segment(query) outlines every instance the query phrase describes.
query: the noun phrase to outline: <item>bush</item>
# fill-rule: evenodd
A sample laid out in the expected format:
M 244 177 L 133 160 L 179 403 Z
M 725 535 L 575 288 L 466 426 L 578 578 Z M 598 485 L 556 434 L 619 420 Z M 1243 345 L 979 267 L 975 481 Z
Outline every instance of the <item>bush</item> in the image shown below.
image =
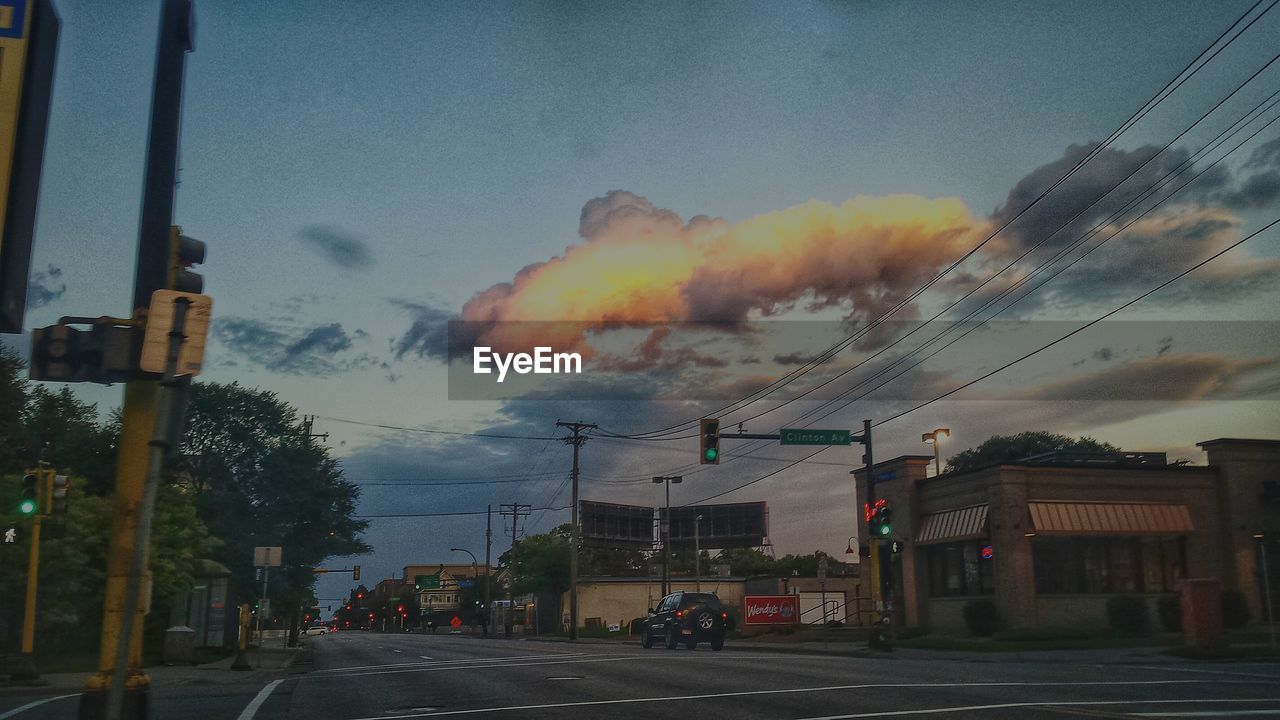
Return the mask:
M 1221 596 L 1223 625 L 1229 629 L 1238 629 L 1247 625 L 1251 619 L 1251 614 L 1245 597 L 1240 591 L 1228 590 L 1223 592 Z
M 1182 628 L 1181 599 L 1178 595 L 1168 595 L 1158 599 L 1156 605 L 1160 624 L 1163 630 L 1170 632 L 1180 632 Z
M 984 637 L 989 637 L 998 629 L 999 623 L 998 607 L 992 599 L 978 599 L 967 602 L 963 609 L 963 616 L 970 633 L 975 636 Z
M 1112 597 L 1107 600 L 1106 609 L 1109 625 L 1122 633 L 1130 635 L 1139 635 L 1147 631 L 1150 625 L 1150 612 L 1145 598 L 1125 595 Z

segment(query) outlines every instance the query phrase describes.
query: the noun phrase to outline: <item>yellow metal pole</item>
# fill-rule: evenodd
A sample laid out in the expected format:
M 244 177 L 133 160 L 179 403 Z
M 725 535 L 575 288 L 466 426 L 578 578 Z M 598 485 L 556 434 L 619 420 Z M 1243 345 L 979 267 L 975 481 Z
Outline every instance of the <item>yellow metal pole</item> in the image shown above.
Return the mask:
M 22 653 L 31 663 L 30 667 L 34 668 L 33 657 L 38 579 L 39 561 L 39 550 L 42 518 L 40 514 L 36 514 L 32 520 L 23 625 L 22 646 Z
M 145 615 L 149 605 L 150 571 L 144 571 L 142 600 L 137 606 L 130 639 L 128 668 L 115 668 L 116 651 L 122 629 L 126 602 L 127 584 L 149 461 L 149 445 L 153 431 L 159 382 L 135 380 L 127 383 L 125 387 L 119 452 L 113 501 L 113 519 L 107 566 L 107 582 L 101 638 L 99 671 L 90 677 L 86 685 L 86 693 L 106 693 L 110 687 L 113 670 L 127 672 L 126 693 L 146 692 L 150 679 L 142 671 L 142 638 Z

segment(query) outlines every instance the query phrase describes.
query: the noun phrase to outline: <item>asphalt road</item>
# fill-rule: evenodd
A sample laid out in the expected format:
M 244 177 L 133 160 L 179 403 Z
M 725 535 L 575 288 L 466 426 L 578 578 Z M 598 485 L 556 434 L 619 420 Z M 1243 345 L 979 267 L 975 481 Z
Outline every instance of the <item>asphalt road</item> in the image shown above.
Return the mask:
M 789 654 L 752 650 L 646 650 L 634 645 L 488 640 L 448 635 L 402 635 L 350 632 L 309 639 L 315 663 L 272 678 L 237 676 L 233 683 L 182 687 L 155 686 L 153 719 L 258 720 L 306 719 L 361 720 L 439 717 L 571 719 L 672 717 L 801 720 L 848 718 L 1059 718 L 1067 716 L 1154 718 L 1280 717 L 1280 664 L 1086 665 L 1038 662 L 911 660 L 895 656 L 858 658 Z M 0 720 L 75 717 L 74 698 L 56 700 L 7 716 L 20 700 L 5 697 Z

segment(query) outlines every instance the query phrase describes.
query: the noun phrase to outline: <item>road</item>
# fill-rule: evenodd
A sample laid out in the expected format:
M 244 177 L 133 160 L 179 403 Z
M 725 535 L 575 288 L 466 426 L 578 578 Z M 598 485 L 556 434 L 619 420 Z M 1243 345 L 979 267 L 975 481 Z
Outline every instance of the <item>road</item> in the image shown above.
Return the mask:
M 154 688 L 154 719 L 275 720 L 285 719 L 384 720 L 433 717 L 567 719 L 679 717 L 798 720 L 907 717 L 971 719 L 1079 717 L 1171 718 L 1280 717 L 1280 664 L 1088 665 L 1041 662 L 970 662 L 906 659 L 896 656 L 857 658 L 791 654 L 753 650 L 645 650 L 635 645 L 492 640 L 450 635 L 404 635 L 351 632 L 310 639 L 314 663 L 277 676 L 235 677 L 234 682 Z M 8 716 L 24 700 L 6 696 L 0 706 L 0 720 L 38 720 L 75 717 L 75 698 L 56 699 Z

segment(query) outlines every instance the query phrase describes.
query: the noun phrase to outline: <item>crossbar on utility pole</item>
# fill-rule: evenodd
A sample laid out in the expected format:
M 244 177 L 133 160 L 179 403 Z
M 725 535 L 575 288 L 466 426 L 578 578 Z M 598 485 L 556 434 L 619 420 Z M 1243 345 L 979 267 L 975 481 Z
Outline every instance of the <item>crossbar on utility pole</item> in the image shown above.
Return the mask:
M 512 565 L 514 565 L 517 536 L 518 521 L 521 516 L 529 516 L 532 507 L 527 504 L 514 503 L 500 505 L 500 515 L 505 516 L 510 515 L 512 519 L 511 541 Z M 514 607 L 513 577 L 507 577 L 507 609 L 504 615 L 504 625 L 505 635 L 509 638 L 512 633 L 512 618 Z
M 556 426 L 570 429 L 573 435 L 562 440 L 573 447 L 573 461 L 571 475 L 571 528 L 570 551 L 570 622 L 569 635 L 570 641 L 576 641 L 578 637 L 578 571 L 579 537 L 580 533 L 578 509 L 579 499 L 579 453 L 581 445 L 588 439 L 582 432 L 588 429 L 595 429 L 597 425 L 580 422 L 567 422 L 557 421 Z

